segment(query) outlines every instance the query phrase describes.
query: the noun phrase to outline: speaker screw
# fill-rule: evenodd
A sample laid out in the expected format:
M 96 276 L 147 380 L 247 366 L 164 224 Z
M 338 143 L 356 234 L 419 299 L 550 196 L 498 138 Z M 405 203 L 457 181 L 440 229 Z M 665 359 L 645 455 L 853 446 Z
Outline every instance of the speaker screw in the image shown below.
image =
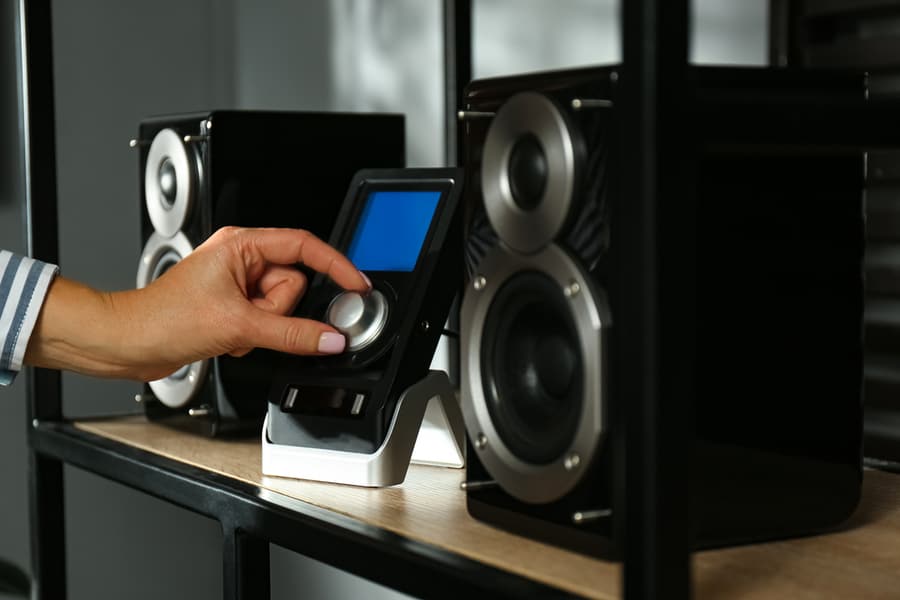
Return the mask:
M 425 320 L 420 323 L 421 330 L 426 333 L 430 328 L 430 323 L 426 320 Z
M 572 281 L 569 285 L 565 287 L 563 291 L 565 296 L 568 298 L 572 298 L 576 296 L 580 293 L 580 285 L 577 281 Z
M 479 433 L 476 437 L 475 442 L 475 446 L 477 450 L 482 450 L 486 447 L 487 443 L 487 438 L 483 433 Z
M 596 521 L 600 519 L 609 517 L 613 514 L 611 509 L 600 509 L 596 510 L 586 510 L 573 513 L 572 518 L 572 522 L 577 525 L 586 524 Z
M 189 408 L 188 415 L 195 418 L 204 417 L 208 416 L 212 414 L 212 410 L 210 406 L 205 404 L 195 408 Z
M 474 279 L 473 286 L 476 291 L 480 291 L 484 289 L 487 283 L 486 279 L 483 275 L 479 275 Z
M 460 121 L 464 121 L 468 119 L 477 118 L 486 118 L 493 117 L 495 113 L 486 111 L 479 111 L 459 110 L 457 113 L 457 119 Z
M 567 471 L 571 471 L 575 469 L 579 466 L 580 462 L 580 456 L 576 453 L 571 453 L 565 458 L 564 462 L 564 466 Z
M 207 119 L 205 122 L 205 125 L 207 129 L 211 129 L 213 125 L 212 121 L 211 119 Z
M 483 481 L 463 481 L 460 485 L 460 489 L 464 491 L 475 491 L 495 487 L 498 485 L 496 481 L 492 480 L 487 480 Z

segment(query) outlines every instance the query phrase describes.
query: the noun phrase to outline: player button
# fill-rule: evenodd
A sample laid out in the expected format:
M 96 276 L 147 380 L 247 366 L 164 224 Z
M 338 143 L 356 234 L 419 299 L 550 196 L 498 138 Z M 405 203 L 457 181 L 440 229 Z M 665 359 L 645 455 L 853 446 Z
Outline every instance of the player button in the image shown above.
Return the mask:
M 386 297 L 378 290 L 373 290 L 366 295 L 351 291 L 343 292 L 333 299 L 326 312 L 326 321 L 346 336 L 348 351 L 356 351 L 368 345 L 377 338 L 383 329 L 388 317 L 388 307 Z

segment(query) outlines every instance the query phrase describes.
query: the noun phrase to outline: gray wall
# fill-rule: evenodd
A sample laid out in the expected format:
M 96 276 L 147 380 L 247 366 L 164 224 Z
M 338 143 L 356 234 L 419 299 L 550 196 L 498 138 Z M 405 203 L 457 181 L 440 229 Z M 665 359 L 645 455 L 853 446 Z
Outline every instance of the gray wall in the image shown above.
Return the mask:
M 216 35 L 220 3 L 161 0 L 150 3 L 89 0 L 78 2 L 53 2 L 61 272 L 68 276 L 108 290 L 133 287 L 139 246 L 138 156 L 126 145 L 142 116 L 209 107 L 228 99 L 231 86 L 218 49 L 221 39 Z M 71 598 L 221 598 L 220 534 L 216 523 L 74 468 L 66 468 L 67 556 Z M 97 380 L 65 373 L 63 380 L 64 411 L 72 416 L 133 411 L 137 383 Z
M 0 487 L 0 558 L 27 569 L 29 562 L 29 546 L 26 491 L 27 479 L 25 445 L 26 417 L 24 387 L 21 381 L 10 388 L 0 390 L 0 479 L 3 483 Z M 0 5 L 0 247 L 20 251 L 25 250 L 21 214 L 22 183 L 21 172 L 22 165 L 19 150 L 16 66 L 15 3 L 3 1 Z
M 601 63 L 613 63 L 621 60 L 620 0 L 611 0 L 476 0 L 474 7 L 474 77 L 485 77 L 513 73 Z M 690 3 L 692 14 L 690 61 L 701 64 L 765 65 L 768 61 L 768 38 L 767 34 L 768 0 L 694 0 Z
M 440 13 L 439 0 L 270 0 L 264 3 L 253 0 L 85 0 L 54 2 L 61 263 L 64 274 L 105 289 L 132 288 L 139 249 L 137 156 L 126 147 L 140 119 L 147 115 L 218 107 L 295 109 L 388 110 L 407 113 L 409 165 L 439 165 L 443 160 Z M 71 598 L 221 598 L 220 531 L 214 522 L 84 472 L 67 467 L 67 527 Z M 475 6 L 475 74 L 479 76 L 616 60 L 619 56 L 618 3 L 613 0 L 478 0 Z M 0 393 L 0 558 L 28 567 L 24 384 L 20 381 Z M 698 62 L 765 63 L 765 0 L 696 0 L 692 57 Z M 0 11 L 0 247 L 22 250 L 21 205 L 22 189 L 16 104 L 14 2 L 1 2 Z M 272 547 L 273 598 L 397 597 L 392 593 L 285 550 Z M 70 415 L 132 412 L 136 384 L 64 375 L 65 411 Z
M 228 54 L 219 50 L 224 43 L 214 26 L 231 15 L 218 7 L 229 5 L 209 0 L 193 2 L 162 0 L 151 3 L 87 0 L 78 2 L 54 2 L 54 48 L 57 103 L 57 140 L 61 271 L 66 275 L 106 290 L 133 288 L 139 247 L 139 184 L 137 152 L 129 149 L 127 141 L 136 135 L 138 120 L 147 115 L 196 110 L 232 102 L 227 64 L 219 59 Z M 66 373 L 64 377 L 64 407 L 67 414 L 78 415 L 133 410 L 132 399 L 139 386 L 128 382 L 99 381 Z
M 234 7 L 232 26 L 233 34 L 232 50 L 235 104 L 242 108 L 285 110 L 333 110 L 334 98 L 328 66 L 331 60 L 332 50 L 328 42 L 331 29 L 331 17 L 328 3 L 320 0 L 300 2 L 293 0 L 268 0 L 264 3 L 253 0 L 232 0 Z

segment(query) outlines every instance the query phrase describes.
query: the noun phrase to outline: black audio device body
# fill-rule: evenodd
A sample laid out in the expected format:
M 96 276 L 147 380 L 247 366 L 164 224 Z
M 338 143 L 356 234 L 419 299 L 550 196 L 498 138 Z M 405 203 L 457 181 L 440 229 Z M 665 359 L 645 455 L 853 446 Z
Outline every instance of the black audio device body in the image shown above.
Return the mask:
M 275 374 L 269 397 L 268 440 L 274 444 L 371 454 L 384 442 L 398 399 L 404 390 L 426 376 L 452 303 L 460 288 L 462 279 L 461 227 L 457 208 L 462 185 L 462 169 L 435 168 L 425 169 L 362 170 L 352 181 L 329 243 L 344 253 L 373 282 L 371 293 L 346 292 L 323 275 L 315 275 L 296 315 L 330 323 L 347 336 L 347 348 L 341 355 L 317 357 L 283 357 Z

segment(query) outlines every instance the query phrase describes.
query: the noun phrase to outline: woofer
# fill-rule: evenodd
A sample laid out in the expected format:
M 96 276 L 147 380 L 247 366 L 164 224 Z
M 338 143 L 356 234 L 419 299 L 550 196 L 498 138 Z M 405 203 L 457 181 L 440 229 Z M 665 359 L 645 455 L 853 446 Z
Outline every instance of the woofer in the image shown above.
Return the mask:
M 576 431 L 583 401 L 583 380 L 584 358 L 581 354 L 576 325 L 563 291 L 550 277 L 537 271 L 521 271 L 512 276 L 500 287 L 487 313 L 481 348 L 482 387 L 489 414 L 498 434 L 510 451 L 526 462 L 544 465 L 559 459 L 572 442 Z
M 144 288 L 192 252 L 193 248 L 185 235 L 180 231 L 171 237 L 166 237 L 154 231 L 146 243 L 140 258 L 137 276 L 137 288 Z M 160 402 L 172 408 L 179 408 L 189 403 L 203 385 L 208 367 L 208 360 L 202 360 L 183 367 L 167 377 L 153 381 L 148 384 Z
M 579 482 L 586 466 L 594 459 L 604 429 L 603 412 L 605 367 L 604 338 L 611 321 L 605 294 L 596 287 L 567 252 L 553 243 L 536 254 L 525 256 L 498 246 L 486 255 L 465 294 L 461 314 L 462 353 L 465 358 L 462 398 L 464 416 L 480 460 L 504 489 L 524 502 L 547 503 L 563 496 Z

